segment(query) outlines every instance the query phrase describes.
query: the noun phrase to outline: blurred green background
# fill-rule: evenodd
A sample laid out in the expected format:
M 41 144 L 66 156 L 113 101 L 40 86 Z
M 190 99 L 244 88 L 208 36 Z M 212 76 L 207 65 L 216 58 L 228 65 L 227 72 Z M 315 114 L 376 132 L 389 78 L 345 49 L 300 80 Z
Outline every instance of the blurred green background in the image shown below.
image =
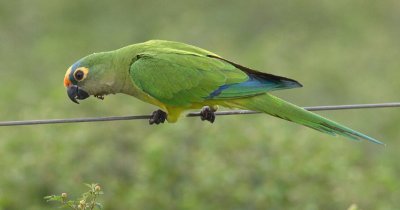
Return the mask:
M 43 196 L 67 192 L 71 195 L 78 195 L 85 190 L 83 183 L 100 183 L 105 192 L 102 202 L 106 209 L 216 209 L 346 209 L 355 202 L 361 209 L 400 209 L 399 121 L 400 113 L 398 109 L 332 111 L 319 113 L 385 142 L 387 147 L 332 137 L 288 122 L 264 115 L 219 117 L 214 124 L 202 122 L 198 118 L 184 119 L 177 123 L 150 127 L 146 121 L 135 121 L 13 127 L 0 127 L 0 210 L 29 209 L 55 209 L 55 205 L 44 201 Z M 66 69 L 79 58 L 94 52 L 112 50 L 134 43 L 155 39 L 175 40 L 203 47 L 228 59 L 256 69 L 297 79 L 305 88 L 274 92 L 278 96 L 302 106 L 337 104 L 368 103 L 397 101 L 400 87 L 400 2 L 395 0 L 379 1 L 350 0 L 292 1 L 183 1 L 43 1 L 0 1 L 0 120 L 17 120 L 147 114 L 153 111 L 155 107 L 124 95 L 109 96 L 103 101 L 92 99 L 83 101 L 80 105 L 73 104 L 67 97 L 63 82 Z

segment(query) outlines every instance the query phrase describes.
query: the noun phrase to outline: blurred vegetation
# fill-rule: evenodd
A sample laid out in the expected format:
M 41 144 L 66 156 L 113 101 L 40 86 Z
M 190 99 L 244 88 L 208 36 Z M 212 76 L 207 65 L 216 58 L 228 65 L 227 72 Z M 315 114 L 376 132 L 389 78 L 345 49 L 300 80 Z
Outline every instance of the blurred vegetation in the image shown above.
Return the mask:
M 320 113 L 387 143 L 387 148 L 366 142 L 356 142 L 330 136 L 265 115 L 219 117 L 213 125 L 194 119 L 183 119 L 178 123 L 150 127 L 146 121 L 136 121 L 15 127 L 0 127 L 0 210 L 38 210 L 57 208 L 43 200 L 44 196 L 67 191 L 71 194 L 80 194 L 80 186 L 86 182 L 99 182 L 108 190 L 103 197 L 104 209 L 310 209 L 346 209 L 354 204 L 360 209 L 400 209 L 399 121 L 400 113 L 396 108 L 368 110 L 336 111 Z M 253 68 L 296 79 L 304 84 L 305 88 L 275 92 L 275 94 L 299 105 L 317 105 L 386 102 L 398 100 L 400 55 L 400 2 L 395 0 L 379 1 L 350 0 L 292 1 L 160 1 L 44 1 L 17 0 L 0 2 L 0 111 L 0 120 L 14 120 L 145 114 L 150 113 L 157 108 L 124 95 L 109 96 L 103 101 L 93 99 L 84 101 L 79 106 L 69 102 L 62 82 L 66 69 L 79 58 L 93 52 L 112 50 L 130 44 L 153 39 L 165 39 L 190 43 L 205 48 L 231 60 Z
M 86 210 L 103 209 L 103 205 L 98 201 L 99 196 L 104 194 L 102 190 L 101 189 L 100 185 L 96 184 L 85 184 L 89 189 L 89 190 L 82 194 L 80 198 L 72 198 L 66 193 L 65 192 L 58 195 L 54 195 L 46 196 L 43 198 L 48 202 L 55 202 L 59 203 L 59 207 L 64 209 L 66 208 L 76 210 Z

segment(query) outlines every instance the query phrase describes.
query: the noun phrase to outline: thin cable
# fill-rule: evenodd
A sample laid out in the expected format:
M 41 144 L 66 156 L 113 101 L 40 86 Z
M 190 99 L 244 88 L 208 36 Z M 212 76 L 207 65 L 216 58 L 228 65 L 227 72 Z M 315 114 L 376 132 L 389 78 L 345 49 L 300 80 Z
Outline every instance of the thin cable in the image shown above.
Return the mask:
M 14 121 L 6 121 L 0 122 L 0 126 L 18 126 L 27 125 L 50 124 L 72 123 L 93 122 L 115 121 L 130 120 L 141 120 L 145 119 L 148 120 L 152 115 L 138 115 L 136 116 L 121 116 L 103 117 L 83 118 L 61 119 L 39 120 Z M 338 105 L 324 106 L 320 106 L 302 107 L 309 111 L 317 111 L 336 110 L 355 109 L 378 108 L 400 107 L 400 102 L 395 102 L 391 103 L 367 104 Z M 226 115 L 258 114 L 262 112 L 246 110 L 231 110 L 229 111 L 219 111 L 214 114 L 221 116 Z M 192 112 L 186 115 L 188 117 L 196 117 L 200 116 L 200 112 Z

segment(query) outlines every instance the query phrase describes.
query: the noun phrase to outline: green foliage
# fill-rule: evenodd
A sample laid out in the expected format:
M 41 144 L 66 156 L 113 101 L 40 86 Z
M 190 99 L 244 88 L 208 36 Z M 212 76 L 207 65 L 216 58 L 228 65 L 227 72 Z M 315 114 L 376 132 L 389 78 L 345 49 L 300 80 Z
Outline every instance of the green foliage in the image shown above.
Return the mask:
M 103 209 L 103 205 L 101 203 L 97 202 L 98 197 L 103 194 L 103 191 L 101 191 L 101 187 L 97 184 L 86 184 L 86 185 L 89 189 L 88 191 L 82 194 L 81 198 L 80 198 L 76 200 L 69 200 L 68 198 L 68 194 L 66 193 L 62 193 L 61 195 L 57 195 L 45 196 L 44 198 L 47 202 L 54 201 L 58 202 L 60 203 L 62 208 L 69 208 L 75 210 L 92 210 L 96 208 L 96 207 L 99 209 Z
M 391 210 L 400 208 L 400 173 L 399 132 L 400 116 L 398 108 L 325 112 L 319 113 L 387 143 L 387 147 L 330 136 L 265 115 L 234 116 L 218 117 L 213 125 L 195 118 L 183 119 L 175 124 L 151 126 L 145 121 L 86 123 L 0 128 L 0 210 L 42 210 L 55 209 L 42 197 L 71 188 L 69 195 L 81 195 L 75 187 L 87 180 L 93 180 L 104 185 L 108 192 L 101 197 L 105 209 L 186 209 L 190 210 L 243 209 L 325 209 L 346 209 L 355 202 L 361 210 Z M 246 66 L 295 79 L 303 84 L 304 88 L 273 92 L 279 96 L 301 106 L 398 101 L 400 54 L 400 4 L 397 0 L 375 1 L 355 0 L 285 1 L 277 0 L 255 1 L 160 1 L 119 1 L 87 0 L 82 1 L 17 0 L 0 2 L 0 120 L 15 120 L 147 114 L 157 109 L 125 95 L 107 96 L 104 101 L 89 98 L 78 105 L 71 103 L 63 86 L 65 70 L 78 59 L 90 53 L 110 50 L 151 39 L 166 39 L 190 43 L 214 52 L 228 59 Z

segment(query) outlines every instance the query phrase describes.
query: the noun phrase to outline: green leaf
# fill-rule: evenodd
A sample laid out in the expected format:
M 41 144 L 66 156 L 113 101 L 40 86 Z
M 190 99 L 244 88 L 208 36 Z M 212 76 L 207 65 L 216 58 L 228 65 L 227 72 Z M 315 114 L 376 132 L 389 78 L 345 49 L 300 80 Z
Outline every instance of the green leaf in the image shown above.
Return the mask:
M 47 202 L 54 201 L 62 201 L 62 197 L 60 196 L 53 195 L 49 196 L 45 196 L 44 198 Z
M 103 205 L 100 203 L 96 202 L 96 206 L 100 209 L 103 209 Z
M 90 189 L 94 188 L 92 186 L 92 184 L 89 184 L 85 183 L 85 186 L 89 187 Z

